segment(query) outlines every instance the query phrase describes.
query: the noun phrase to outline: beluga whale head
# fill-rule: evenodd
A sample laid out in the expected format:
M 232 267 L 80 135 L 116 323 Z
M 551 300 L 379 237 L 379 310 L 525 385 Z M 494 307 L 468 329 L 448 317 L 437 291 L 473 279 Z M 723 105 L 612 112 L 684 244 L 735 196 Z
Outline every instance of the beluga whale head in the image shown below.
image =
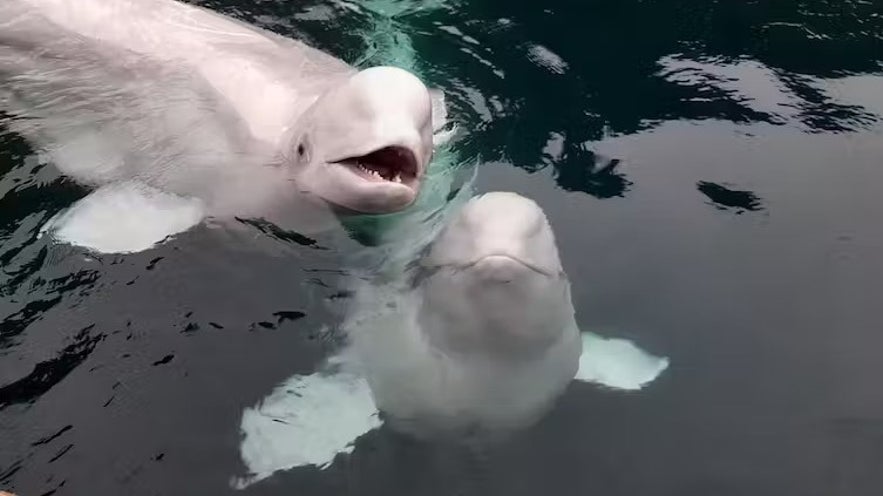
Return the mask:
M 420 264 L 430 274 L 422 283 L 421 326 L 426 336 L 436 347 L 458 354 L 485 354 L 496 357 L 523 358 L 541 354 L 568 332 L 577 333 L 567 325 L 574 317 L 569 284 L 560 260 L 553 231 L 542 209 L 531 199 L 510 192 L 492 192 L 473 198 L 441 232 Z M 571 353 L 573 361 L 579 355 Z
M 433 152 L 432 104 L 429 90 L 421 80 L 406 70 L 393 67 L 379 66 L 357 72 L 323 93 L 300 117 L 290 131 L 284 151 L 284 165 L 291 167 L 294 179 L 300 188 L 345 211 L 372 214 L 388 213 L 401 210 L 413 203 L 419 192 L 422 179 Z
M 350 344 L 344 355 L 365 378 L 376 406 L 393 429 L 423 439 L 494 439 L 533 424 L 547 412 L 577 374 L 582 346 L 571 300 L 569 282 L 561 264 L 553 231 L 543 211 L 534 201 L 514 193 L 494 192 L 472 198 L 445 220 L 444 226 L 397 283 L 387 285 L 357 284 L 349 314 L 343 326 Z

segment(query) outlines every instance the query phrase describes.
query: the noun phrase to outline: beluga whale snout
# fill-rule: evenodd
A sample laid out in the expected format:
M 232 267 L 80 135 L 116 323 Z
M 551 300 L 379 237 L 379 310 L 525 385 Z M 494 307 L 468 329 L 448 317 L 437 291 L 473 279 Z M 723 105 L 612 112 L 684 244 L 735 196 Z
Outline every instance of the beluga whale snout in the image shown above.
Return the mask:
M 534 201 L 514 193 L 492 192 L 473 198 L 441 232 L 419 265 L 431 273 L 422 283 L 422 302 L 420 321 L 428 338 L 438 346 L 462 353 L 481 353 L 496 356 L 517 351 L 525 356 L 539 355 L 558 340 L 570 341 L 571 352 L 562 354 L 560 363 L 575 366 L 579 351 L 576 329 L 566 326 L 573 317 L 569 285 L 560 261 L 553 231 L 542 210 Z
M 322 95 L 310 106 L 297 124 L 288 144 L 289 160 L 299 171 L 295 174 L 317 195 L 334 204 L 352 211 L 366 213 L 386 213 L 398 211 L 413 203 L 420 189 L 421 182 L 433 152 L 432 102 L 429 90 L 421 80 L 408 71 L 396 67 L 380 66 L 361 70 Z
M 563 271 L 558 254 L 554 233 L 542 209 L 532 200 L 514 193 L 504 192 L 490 192 L 472 199 L 450 223 L 434 244 L 429 256 L 421 263 L 425 266 L 466 265 L 474 264 L 483 258 L 496 256 L 509 258 L 538 272 L 555 275 Z

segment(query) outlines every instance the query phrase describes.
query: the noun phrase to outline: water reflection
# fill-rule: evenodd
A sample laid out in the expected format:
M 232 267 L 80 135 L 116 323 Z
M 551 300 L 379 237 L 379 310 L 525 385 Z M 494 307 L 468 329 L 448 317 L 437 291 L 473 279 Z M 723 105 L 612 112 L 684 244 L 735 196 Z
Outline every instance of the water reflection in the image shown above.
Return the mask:
M 735 208 L 739 214 L 743 211 L 757 211 L 762 209 L 762 205 L 759 198 L 753 193 L 749 191 L 744 191 L 734 190 L 718 184 L 704 181 L 700 181 L 697 185 L 698 190 L 710 199 L 710 200 L 718 209 L 725 210 L 729 208 Z
M 29 403 L 34 401 L 62 380 L 72 371 L 87 359 L 98 343 L 103 339 L 104 335 L 99 333 L 94 335 L 90 332 L 95 326 L 91 324 L 75 333 L 71 339 L 72 343 L 62 349 L 59 355 L 47 361 L 38 363 L 28 375 L 0 388 L 0 409 L 18 403 Z
M 580 149 L 577 155 L 581 160 L 568 167 L 559 168 L 556 181 L 563 190 L 583 192 L 600 199 L 623 196 L 631 182 L 621 173 L 615 169 L 622 162 L 618 159 L 605 159 L 588 150 Z
M 93 286 L 100 276 L 99 272 L 95 270 L 84 270 L 48 280 L 36 279 L 24 294 L 28 303 L 18 306 L 16 301 L 11 298 L 4 307 L 18 307 L 18 310 L 7 314 L 0 323 L 0 345 L 4 348 L 12 347 L 12 339 L 26 330 L 29 325 L 41 318 L 43 314 L 67 297 L 69 298 L 80 295 Z M 35 263 L 24 276 L 33 276 L 35 272 L 43 268 L 42 264 Z
M 883 39 L 883 23 L 868 2 L 847 2 L 842 9 L 818 0 L 774 8 L 752 3 L 639 2 L 627 1 L 614 5 L 592 1 L 579 3 L 565 2 L 554 5 L 498 5 L 480 1 L 444 20 L 445 25 L 456 25 L 462 46 L 479 46 L 488 64 L 480 63 L 466 52 L 455 52 L 415 41 L 429 53 L 438 54 L 447 76 L 461 86 L 481 88 L 484 98 L 505 103 L 501 112 L 489 113 L 472 104 L 482 115 L 472 117 L 468 142 L 488 161 L 502 161 L 531 171 L 546 163 L 554 167 L 564 190 L 582 191 L 599 198 L 618 196 L 616 186 L 597 188 L 585 179 L 597 166 L 583 155 L 594 143 L 608 137 L 648 130 L 670 120 L 696 120 L 719 119 L 742 123 L 764 122 L 797 127 L 808 132 L 856 132 L 870 128 L 881 118 L 874 106 L 842 101 L 827 90 L 844 74 L 881 71 L 879 55 L 872 55 Z M 563 152 L 552 159 L 543 151 L 551 131 Z M 466 90 L 454 91 L 464 102 L 476 102 Z M 534 89 L 526 99 L 522 88 Z M 818 50 L 828 56 L 808 56 Z

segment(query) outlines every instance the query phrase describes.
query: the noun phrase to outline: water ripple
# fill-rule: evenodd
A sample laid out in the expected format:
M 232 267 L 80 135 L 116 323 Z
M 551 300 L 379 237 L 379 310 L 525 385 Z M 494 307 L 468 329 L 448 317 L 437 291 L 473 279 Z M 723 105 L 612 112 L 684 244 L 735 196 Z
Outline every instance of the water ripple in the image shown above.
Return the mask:
M 671 494 L 698 487 L 825 492 L 826 455 L 816 427 L 836 413 L 879 418 L 875 382 L 857 379 L 879 376 L 875 297 L 879 295 L 878 189 L 883 125 L 883 22 L 878 1 L 801 0 L 792 2 L 655 0 L 516 2 L 413 0 L 199 0 L 195 2 L 324 49 L 354 64 L 398 63 L 417 67 L 429 85 L 445 90 L 451 115 L 465 132 L 456 152 L 495 164 L 480 171 L 489 188 L 517 186 L 543 203 L 561 229 L 562 256 L 573 270 L 577 312 L 602 323 L 641 324 L 686 364 L 654 395 L 609 401 L 578 390 L 540 432 L 523 443 L 520 464 L 496 466 L 501 492 L 538 492 L 554 481 L 583 494 L 640 493 L 650 486 Z M 242 238 L 202 228 L 146 254 L 94 259 L 42 239 L 38 230 L 51 216 L 83 196 L 86 191 L 64 180 L 18 138 L 0 131 L 0 465 L 0 486 L 27 494 L 135 494 L 173 486 L 178 493 L 226 493 L 218 473 L 231 473 L 237 462 L 225 454 L 236 434 L 230 420 L 272 384 L 316 364 L 336 338 L 326 325 L 351 298 L 336 283 L 352 274 L 340 268 L 335 244 L 253 221 Z M 411 445 L 403 452 L 383 433 L 366 440 L 346 468 L 321 474 L 307 470 L 287 475 L 257 491 L 360 492 L 383 494 L 432 492 L 458 482 L 461 473 L 436 473 L 444 458 Z M 849 466 L 833 463 L 857 494 L 878 480 L 868 429 L 854 429 L 845 445 Z M 830 255 L 837 250 L 850 254 L 852 273 Z M 601 477 L 586 477 L 584 467 L 600 460 Z M 662 467 L 633 478 L 636 463 Z M 565 464 L 548 464 L 546 453 L 558 453 Z M 691 447 L 679 457 L 665 456 L 685 445 Z M 624 456 L 635 463 L 606 463 Z
M 63 348 L 57 356 L 51 359 L 37 364 L 29 374 L 0 387 L 0 411 L 13 404 L 31 403 L 44 394 L 61 381 L 80 364 L 85 361 L 105 335 L 101 333 L 93 334 L 89 332 L 94 328 L 94 324 L 82 329 L 72 336 L 71 343 Z

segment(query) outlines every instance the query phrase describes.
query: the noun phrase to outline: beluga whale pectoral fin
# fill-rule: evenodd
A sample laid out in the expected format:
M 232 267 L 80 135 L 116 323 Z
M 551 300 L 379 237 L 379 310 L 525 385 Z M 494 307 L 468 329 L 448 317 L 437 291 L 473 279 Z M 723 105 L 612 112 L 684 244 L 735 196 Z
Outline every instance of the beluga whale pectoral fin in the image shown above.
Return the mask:
M 669 358 L 655 356 L 639 348 L 629 340 L 618 338 L 608 338 L 589 332 L 581 332 L 582 348 L 576 380 L 598 384 L 614 389 L 625 390 L 639 390 L 655 380 L 663 372 L 668 368 Z
M 126 182 L 107 185 L 99 188 L 49 220 L 41 229 L 41 233 L 47 233 L 57 241 L 82 247 L 102 253 L 133 253 L 149 249 L 176 234 L 183 232 L 200 223 L 204 217 L 204 206 L 199 200 L 179 196 L 158 190 L 136 182 Z
M 357 438 L 380 427 L 382 423 L 366 380 L 354 371 L 339 370 L 321 370 L 308 375 L 295 375 L 276 387 L 273 392 L 253 407 L 244 409 L 240 426 L 241 435 L 240 454 L 249 474 L 235 479 L 232 484 L 236 488 L 243 489 L 280 471 L 309 466 L 325 469 L 341 454 L 352 453 Z

